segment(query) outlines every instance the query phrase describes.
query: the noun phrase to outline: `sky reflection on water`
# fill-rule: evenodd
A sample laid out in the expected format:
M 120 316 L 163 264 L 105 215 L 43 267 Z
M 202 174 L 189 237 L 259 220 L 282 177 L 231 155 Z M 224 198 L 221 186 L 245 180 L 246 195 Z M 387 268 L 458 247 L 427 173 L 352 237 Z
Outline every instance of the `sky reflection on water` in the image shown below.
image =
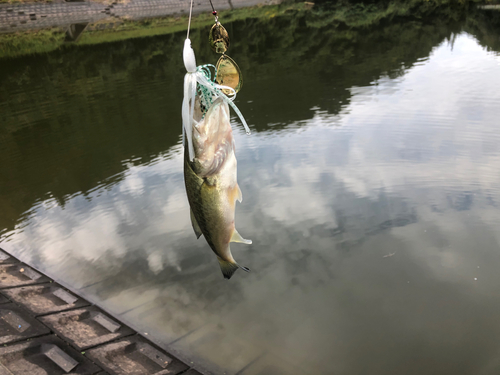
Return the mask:
M 112 184 L 104 181 L 91 192 L 73 194 L 62 204 L 50 198 L 37 203 L 15 229 L 3 234 L 3 247 L 83 293 L 170 348 L 185 354 L 203 367 L 232 374 L 471 374 L 494 374 L 500 369 L 500 356 L 499 239 L 500 142 L 497 127 L 500 114 L 500 77 L 498 56 L 484 50 L 471 35 L 462 33 L 452 42 L 444 42 L 400 76 L 391 79 L 387 74 L 368 86 L 350 88 L 351 101 L 336 115 L 317 107 L 311 108 L 312 118 L 285 124 L 284 128 L 246 135 L 235 125 L 239 181 L 244 201 L 236 206 L 236 225 L 244 237 L 253 239 L 253 246 L 231 245 L 237 262 L 253 270 L 249 275 L 238 271 L 230 281 L 223 280 L 216 260 L 204 240 L 197 241 L 191 227 L 182 174 L 182 150 L 178 144 L 146 164 L 124 163 L 126 169 Z

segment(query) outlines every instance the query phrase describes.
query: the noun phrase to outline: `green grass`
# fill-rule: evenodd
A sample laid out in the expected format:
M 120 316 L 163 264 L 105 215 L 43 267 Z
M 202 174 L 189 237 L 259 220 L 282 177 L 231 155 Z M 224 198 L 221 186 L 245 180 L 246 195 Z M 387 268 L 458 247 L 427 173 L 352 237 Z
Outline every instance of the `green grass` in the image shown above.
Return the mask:
M 138 21 L 126 20 L 120 25 L 112 29 L 84 31 L 78 43 L 80 45 L 88 45 L 115 42 L 132 38 L 138 38 L 169 34 L 182 31 L 187 29 L 187 16 L 177 16 Z M 7 34 L 0 34 L 0 58 L 20 56 L 24 55 L 49 52 L 67 46 L 64 42 L 64 29 L 54 28 L 35 31 L 26 31 Z M 299 12 L 304 11 L 304 3 L 299 3 L 282 6 L 259 6 L 228 11 L 219 12 L 220 19 L 227 23 L 237 20 L 241 20 L 249 18 L 271 18 L 290 11 Z M 192 29 L 198 28 L 213 24 L 213 16 L 209 14 L 201 14 L 194 17 L 192 21 Z
M 48 52 L 58 48 L 62 45 L 64 38 L 64 32 L 57 28 L 34 31 L 20 32 L 8 34 L 0 34 L 0 58 L 5 57 L 12 57 L 37 53 Z
M 92 44 L 112 42 L 126 39 L 168 34 L 186 30 L 188 21 L 187 16 L 173 17 L 153 19 L 139 22 L 135 21 L 126 21 L 117 27 L 108 30 L 90 31 L 84 33 L 80 39 L 79 44 Z M 276 6 L 254 7 L 239 9 L 231 11 L 223 11 L 219 12 L 219 17 L 224 23 L 228 23 L 249 18 L 271 18 L 290 11 L 303 11 L 304 7 L 303 3 L 282 6 Z M 192 19 L 192 28 L 195 29 L 213 24 L 214 20 L 212 14 L 200 14 Z

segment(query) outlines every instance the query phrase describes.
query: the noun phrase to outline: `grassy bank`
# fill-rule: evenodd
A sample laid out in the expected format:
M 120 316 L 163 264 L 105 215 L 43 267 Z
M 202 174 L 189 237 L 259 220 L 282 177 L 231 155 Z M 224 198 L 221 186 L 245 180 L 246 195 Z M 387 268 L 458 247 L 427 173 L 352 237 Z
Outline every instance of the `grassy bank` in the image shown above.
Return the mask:
M 345 1 L 319 3 L 311 9 L 303 2 L 293 2 L 270 6 L 260 6 L 220 12 L 220 19 L 225 23 L 248 19 L 261 19 L 272 18 L 286 14 L 294 14 L 297 18 L 307 14 L 306 20 L 307 26 L 313 28 L 327 26 L 337 29 L 354 29 L 368 27 L 397 18 L 419 19 L 437 13 L 444 19 L 452 19 L 457 20 L 464 17 L 476 3 L 475 1 L 441 0 L 421 0 L 378 2 L 370 3 Z M 115 42 L 133 38 L 141 38 L 159 35 L 166 35 L 185 30 L 187 26 L 187 16 L 179 16 L 151 19 L 139 21 L 124 20 L 120 25 L 114 25 L 112 29 L 87 30 L 83 33 L 78 43 L 80 45 L 88 45 Z M 20 32 L 9 34 L 0 34 L 0 58 L 13 57 L 37 53 L 44 53 L 69 46 L 64 43 L 64 30 L 60 28 L 53 28 L 44 30 Z M 195 16 L 192 25 L 193 29 L 204 27 L 213 23 L 213 17 L 208 13 Z
M 187 15 L 178 16 L 135 21 L 124 19 L 122 23 L 110 29 L 84 31 L 78 43 L 80 45 L 88 45 L 114 42 L 129 39 L 171 34 L 187 29 Z M 0 34 L 0 58 L 21 56 L 29 54 L 50 52 L 56 49 L 69 47 L 64 43 L 65 31 L 61 28 L 54 28 L 5 34 Z M 272 18 L 288 12 L 300 13 L 305 11 L 304 3 L 292 3 L 287 5 L 260 6 L 219 12 L 221 20 L 225 23 L 252 18 Z M 195 16 L 192 21 L 192 29 L 204 27 L 213 23 L 213 15 L 205 13 Z

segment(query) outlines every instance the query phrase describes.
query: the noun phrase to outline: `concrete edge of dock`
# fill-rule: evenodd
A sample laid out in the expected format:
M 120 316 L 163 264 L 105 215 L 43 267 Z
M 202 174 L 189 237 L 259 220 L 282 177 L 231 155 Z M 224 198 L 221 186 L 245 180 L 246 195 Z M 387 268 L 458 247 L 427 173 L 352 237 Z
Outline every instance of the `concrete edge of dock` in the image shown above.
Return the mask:
M 109 374 L 121 375 L 142 373 L 146 374 L 201 375 L 199 371 L 180 359 L 179 353 L 168 352 L 129 324 L 125 324 L 100 306 L 92 303 L 60 281 L 50 277 L 34 267 L 24 263 L 4 250 L 0 248 L 0 345 L 0 375 L 10 375 L 27 373 L 31 375 L 46 374 L 104 375 Z

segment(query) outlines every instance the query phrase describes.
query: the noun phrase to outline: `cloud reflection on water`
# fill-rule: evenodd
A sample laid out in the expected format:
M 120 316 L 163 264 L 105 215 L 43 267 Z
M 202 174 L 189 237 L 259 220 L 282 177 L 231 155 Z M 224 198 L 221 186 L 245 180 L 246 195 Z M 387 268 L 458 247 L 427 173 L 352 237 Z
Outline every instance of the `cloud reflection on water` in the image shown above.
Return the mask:
M 83 292 L 171 348 L 195 355 L 196 361 L 212 369 L 223 369 L 233 375 L 255 359 L 241 374 L 274 373 L 338 373 L 423 374 L 428 366 L 439 374 L 464 373 L 489 374 L 497 363 L 500 303 L 496 291 L 500 281 L 498 249 L 500 162 L 499 138 L 496 126 L 500 107 L 498 62 L 465 33 L 450 46 L 443 43 L 425 60 L 397 79 L 383 78 L 366 87 L 352 88 L 352 101 L 336 116 L 315 109 L 315 117 L 277 132 L 261 132 L 248 137 L 235 130 L 240 185 L 245 199 L 236 208 L 237 227 L 255 242 L 248 248 L 237 244 L 232 248 L 238 260 L 252 269 L 252 274 L 237 273 L 230 282 L 222 280 L 217 263 L 204 240 L 196 241 L 189 220 L 189 210 L 182 180 L 182 153 L 179 146 L 147 165 L 129 166 L 119 182 L 67 200 L 63 206 L 42 201 L 3 246 Z

